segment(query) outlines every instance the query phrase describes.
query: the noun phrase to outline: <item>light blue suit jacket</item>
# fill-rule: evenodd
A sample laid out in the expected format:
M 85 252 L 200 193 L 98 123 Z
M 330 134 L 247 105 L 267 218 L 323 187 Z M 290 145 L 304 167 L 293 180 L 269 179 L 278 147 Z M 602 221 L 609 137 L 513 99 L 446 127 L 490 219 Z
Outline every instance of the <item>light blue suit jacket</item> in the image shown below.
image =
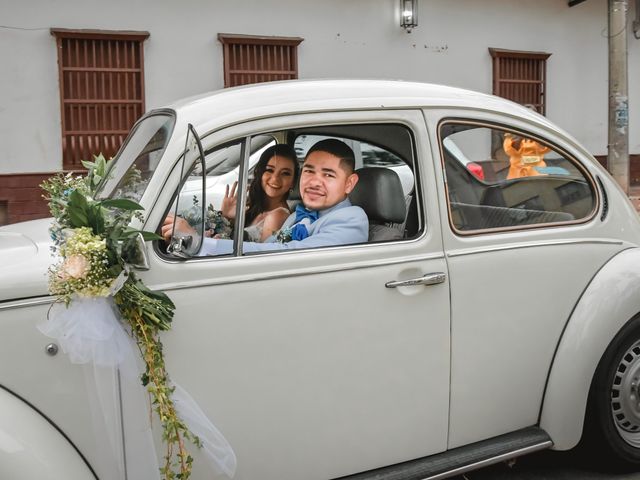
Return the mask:
M 368 238 L 368 219 L 363 209 L 357 206 L 352 206 L 348 198 L 332 207 L 319 212 L 319 219 L 307 227 L 310 235 L 302 240 L 296 240 L 285 243 L 277 243 L 274 236 L 267 238 L 264 243 L 243 242 L 243 252 L 250 252 L 285 250 L 307 248 L 313 248 L 366 242 Z M 233 241 L 204 238 L 199 255 L 203 256 L 233 253 Z M 295 212 L 285 220 L 282 228 L 291 227 L 295 222 Z

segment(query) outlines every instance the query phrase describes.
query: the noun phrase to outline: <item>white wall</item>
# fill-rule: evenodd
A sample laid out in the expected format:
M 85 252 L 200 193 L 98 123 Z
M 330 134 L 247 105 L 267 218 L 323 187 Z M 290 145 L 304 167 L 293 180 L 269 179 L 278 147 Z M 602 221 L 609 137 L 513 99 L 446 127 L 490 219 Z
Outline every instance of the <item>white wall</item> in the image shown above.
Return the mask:
M 0 173 L 49 171 L 61 169 L 60 114 L 55 39 L 48 33 L 51 27 L 63 28 L 149 31 L 151 36 L 145 43 L 146 102 L 148 110 L 179 98 L 223 87 L 222 47 L 217 38 L 218 32 L 260 35 L 297 36 L 305 38 L 299 48 L 299 78 L 392 78 L 442 83 L 491 93 L 492 72 L 488 47 L 549 52 L 547 116 L 572 133 L 595 154 L 606 154 L 607 118 L 607 6 L 603 0 L 590 0 L 570 9 L 565 0 L 420 0 L 419 27 L 408 35 L 398 25 L 397 0 L 270 0 L 236 0 L 232 2 L 217 0 L 32 0 L 28 2 L 2 1 L 0 25 L 38 30 L 0 29 L 0 161 Z M 640 123 L 640 97 L 637 80 L 640 76 L 640 42 L 629 35 L 631 153 L 640 153 L 640 137 L 632 128 Z
M 0 29 L 0 110 L 0 173 L 51 171 L 61 167 L 61 131 L 58 77 L 55 43 L 48 30 L 23 31 Z

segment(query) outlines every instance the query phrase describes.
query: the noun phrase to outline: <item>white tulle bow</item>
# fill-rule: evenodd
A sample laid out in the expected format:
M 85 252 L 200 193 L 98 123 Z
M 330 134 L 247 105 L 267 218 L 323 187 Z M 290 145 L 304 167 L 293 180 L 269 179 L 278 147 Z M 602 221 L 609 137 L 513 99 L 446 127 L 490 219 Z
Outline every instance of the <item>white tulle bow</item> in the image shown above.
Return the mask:
M 120 367 L 120 371 L 125 375 L 135 377 L 138 371 L 135 351 L 131 338 L 118 320 L 112 301 L 110 297 L 80 297 L 73 300 L 67 309 L 63 304 L 54 304 L 50 310 L 48 321 L 38 324 L 38 329 L 44 334 L 57 340 L 63 350 L 69 357 L 70 363 L 79 364 L 93 363 L 98 366 L 109 367 Z M 123 371 L 123 367 L 133 367 L 133 371 Z
M 96 432 L 104 432 L 110 443 L 110 459 L 104 454 L 99 468 L 102 472 L 100 478 L 117 479 L 134 478 L 159 479 L 159 466 L 150 429 L 148 410 L 148 397 L 140 382 L 141 369 L 139 365 L 136 345 L 119 320 L 119 314 L 111 297 L 77 297 L 66 307 L 61 304 L 54 304 L 50 311 L 48 320 L 37 326 L 41 332 L 57 341 L 72 363 L 86 365 L 85 375 L 92 411 L 92 418 Z M 192 433 L 200 438 L 205 456 L 214 471 L 233 478 L 236 468 L 236 457 L 232 448 L 222 434 L 207 417 L 197 403 L 184 389 L 172 382 L 175 389 L 173 398 L 177 413 Z M 134 401 L 122 402 L 121 395 L 126 389 L 128 397 L 134 396 Z M 126 441 L 123 450 L 121 425 L 124 425 Z M 127 418 L 126 422 L 120 422 L 120 416 Z M 117 464 L 117 472 L 112 468 Z

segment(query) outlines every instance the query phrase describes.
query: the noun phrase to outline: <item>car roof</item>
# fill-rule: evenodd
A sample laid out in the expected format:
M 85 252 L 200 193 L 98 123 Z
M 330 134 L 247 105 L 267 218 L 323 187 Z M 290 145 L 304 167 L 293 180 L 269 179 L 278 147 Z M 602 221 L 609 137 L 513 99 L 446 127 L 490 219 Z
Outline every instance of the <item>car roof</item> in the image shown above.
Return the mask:
M 552 126 L 544 117 L 520 105 L 505 99 L 486 94 L 458 88 L 426 83 L 384 80 L 292 80 L 279 82 L 271 82 L 223 89 L 180 100 L 168 106 L 176 112 L 179 119 L 197 125 L 207 125 L 215 116 L 228 117 L 224 123 L 237 119 L 258 118 L 281 114 L 342 109 L 400 108 L 419 107 L 452 107 L 482 110 L 497 110 L 501 112 Z

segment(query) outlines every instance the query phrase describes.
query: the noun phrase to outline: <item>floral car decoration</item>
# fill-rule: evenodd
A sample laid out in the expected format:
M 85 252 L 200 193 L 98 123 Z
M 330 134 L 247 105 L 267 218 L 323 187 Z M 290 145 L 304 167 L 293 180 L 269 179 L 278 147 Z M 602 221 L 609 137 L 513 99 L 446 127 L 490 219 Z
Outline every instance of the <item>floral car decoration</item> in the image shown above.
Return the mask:
M 108 175 L 110 164 L 101 154 L 92 162 L 82 162 L 89 171 L 85 178 L 68 174 L 54 177 L 42 183 L 54 220 L 50 231 L 54 244 L 52 248 L 60 260 L 49 269 L 49 290 L 67 307 L 62 316 L 65 323 L 73 322 L 73 316 L 70 311 L 88 300 L 102 300 L 100 310 L 116 310 L 116 316 L 135 341 L 145 365 L 145 370 L 141 377 L 142 384 L 150 395 L 153 407 L 161 421 L 166 452 L 160 472 L 165 479 L 189 479 L 193 460 L 187 449 L 187 441 L 198 447 L 202 446 L 201 440 L 191 432 L 177 411 L 173 398 L 175 387 L 169 379 L 164 360 L 160 332 L 170 330 L 175 307 L 170 298 L 164 293 L 149 289 L 127 266 L 135 256 L 137 236 L 141 235 L 145 241 L 160 238 L 155 233 L 138 230 L 128 226 L 134 217 L 142 219 L 141 206 L 132 200 L 123 198 L 98 200 L 94 196 L 101 181 Z M 60 342 L 72 359 L 87 356 L 85 350 L 106 348 L 89 346 L 86 338 L 76 338 L 74 342 L 84 344 L 73 347 Z M 75 334 L 72 329 L 93 328 L 76 325 L 59 336 L 69 339 Z M 85 323 L 95 321 L 89 316 L 82 316 L 79 322 Z M 47 324 L 44 329 L 56 329 Z

